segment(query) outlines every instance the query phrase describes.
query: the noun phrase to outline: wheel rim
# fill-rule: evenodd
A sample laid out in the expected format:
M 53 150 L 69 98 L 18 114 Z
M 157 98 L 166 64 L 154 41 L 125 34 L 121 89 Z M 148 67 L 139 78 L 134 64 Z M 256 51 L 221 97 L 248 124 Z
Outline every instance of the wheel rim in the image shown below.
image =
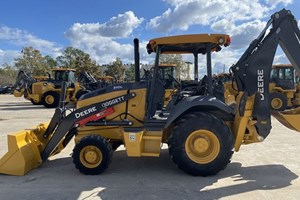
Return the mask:
M 102 157 L 103 159 L 102 153 L 99 148 L 90 145 L 83 148 L 80 153 L 80 160 L 83 165 L 88 168 L 94 168 L 98 166 L 102 161 Z
M 188 157 L 193 161 L 200 164 L 206 164 L 212 162 L 218 155 L 220 151 L 220 143 L 217 137 L 213 132 L 206 130 L 198 130 L 191 133 L 186 140 L 185 145 L 185 150 L 187 154 Z
M 54 97 L 51 95 L 47 95 L 45 98 L 45 102 L 48 104 L 53 104 L 54 102 Z
M 281 100 L 282 99 L 277 98 L 273 98 L 275 99 L 272 99 L 271 105 L 273 109 L 280 109 L 282 107 L 283 103 Z

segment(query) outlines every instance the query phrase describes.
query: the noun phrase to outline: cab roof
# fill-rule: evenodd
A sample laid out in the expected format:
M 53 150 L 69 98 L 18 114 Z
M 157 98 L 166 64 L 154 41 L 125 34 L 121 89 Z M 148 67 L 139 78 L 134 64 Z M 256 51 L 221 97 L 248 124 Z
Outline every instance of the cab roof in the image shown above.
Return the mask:
M 272 65 L 272 68 L 291 68 L 294 66 L 291 64 L 275 64 L 277 65 Z
M 219 51 L 221 50 L 221 46 L 225 46 L 225 47 L 230 45 L 230 36 L 225 34 L 191 34 L 189 35 L 182 35 L 163 37 L 159 38 L 151 39 L 147 45 L 147 52 L 150 54 L 156 51 L 156 47 L 160 45 L 162 46 L 161 53 L 168 54 L 180 54 L 197 53 L 206 54 L 207 52 L 206 48 L 206 44 L 209 43 L 211 44 L 211 51 Z

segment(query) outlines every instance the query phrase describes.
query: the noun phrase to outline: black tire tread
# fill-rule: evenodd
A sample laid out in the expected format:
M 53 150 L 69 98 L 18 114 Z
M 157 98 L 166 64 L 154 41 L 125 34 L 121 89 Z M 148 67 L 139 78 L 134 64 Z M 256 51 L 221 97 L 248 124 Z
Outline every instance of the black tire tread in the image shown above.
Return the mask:
M 287 99 L 285 95 L 279 92 L 274 92 L 270 93 L 270 101 L 271 103 L 274 98 L 279 98 L 282 102 L 282 106 L 280 108 L 276 109 L 273 108 L 271 104 L 270 107 L 271 105 L 271 109 L 278 111 L 284 111 L 287 107 Z
M 194 112 L 184 116 L 176 122 L 168 139 L 169 151 L 171 158 L 177 167 L 189 174 L 197 176 L 205 176 L 214 175 L 218 173 L 219 171 L 224 170 L 229 163 L 233 153 L 233 136 L 230 130 L 226 124 L 222 120 L 217 118 L 213 115 L 205 113 L 199 112 Z M 198 129 L 206 129 L 211 131 L 215 133 L 219 140 L 221 144 L 221 149 L 219 154 L 215 160 L 210 163 L 201 165 L 201 164 L 196 163 L 189 159 L 185 152 L 185 146 L 184 148 L 185 141 L 188 136 L 192 131 Z M 195 121 L 199 122 L 191 124 L 191 122 L 195 122 Z
M 45 93 L 44 93 L 42 97 L 42 104 L 47 108 L 56 108 L 58 106 L 59 102 L 59 94 L 53 91 L 49 91 Z M 47 96 L 50 95 L 54 97 L 54 101 L 53 104 L 49 104 L 45 101 L 45 97 Z
M 100 136 L 96 135 L 89 135 L 84 137 L 75 145 L 72 156 L 73 160 L 74 165 L 75 163 L 75 168 L 79 170 L 82 173 L 88 175 L 96 175 L 100 174 L 106 170 L 110 164 L 112 160 L 113 152 L 112 148 L 109 142 L 104 138 Z M 88 168 L 83 165 L 80 161 L 80 152 L 84 147 L 89 145 L 93 145 L 97 147 L 101 150 L 103 158 L 102 162 L 96 167 L 94 168 Z

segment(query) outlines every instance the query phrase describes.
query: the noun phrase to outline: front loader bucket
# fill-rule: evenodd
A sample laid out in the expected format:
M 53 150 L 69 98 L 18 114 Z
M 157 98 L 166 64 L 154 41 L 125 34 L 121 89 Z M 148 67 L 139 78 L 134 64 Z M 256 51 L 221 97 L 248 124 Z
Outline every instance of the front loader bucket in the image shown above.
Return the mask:
M 41 154 L 44 145 L 42 144 L 45 142 L 42 136 L 45 131 L 47 127 L 47 124 L 40 124 L 37 128 L 33 129 L 24 130 L 14 133 L 7 135 L 8 143 L 8 151 L 0 160 L 0 174 L 17 175 L 24 175 L 29 171 L 37 167 L 42 163 Z
M 300 107 L 286 111 L 279 112 L 277 111 L 272 111 L 272 116 L 273 116 L 282 124 L 288 128 L 296 131 L 300 132 Z

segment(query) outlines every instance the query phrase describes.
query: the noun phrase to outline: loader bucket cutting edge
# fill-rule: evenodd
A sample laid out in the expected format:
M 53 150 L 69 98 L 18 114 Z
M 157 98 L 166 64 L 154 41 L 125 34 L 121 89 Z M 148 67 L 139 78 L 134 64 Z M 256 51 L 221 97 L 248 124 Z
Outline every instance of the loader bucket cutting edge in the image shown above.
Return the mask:
M 43 147 L 42 139 L 42 135 L 45 131 L 47 127 L 47 124 L 41 124 L 35 129 L 29 129 L 20 131 L 7 135 L 8 147 L 8 151 L 0 160 L 0 174 L 4 174 L 21 176 L 24 175 L 31 170 L 38 167 L 42 162 L 41 155 L 42 145 Z
M 296 131 L 300 132 L 300 107 L 290 110 L 281 112 L 274 111 L 272 112 L 272 116 L 273 116 L 282 124 L 288 128 Z

